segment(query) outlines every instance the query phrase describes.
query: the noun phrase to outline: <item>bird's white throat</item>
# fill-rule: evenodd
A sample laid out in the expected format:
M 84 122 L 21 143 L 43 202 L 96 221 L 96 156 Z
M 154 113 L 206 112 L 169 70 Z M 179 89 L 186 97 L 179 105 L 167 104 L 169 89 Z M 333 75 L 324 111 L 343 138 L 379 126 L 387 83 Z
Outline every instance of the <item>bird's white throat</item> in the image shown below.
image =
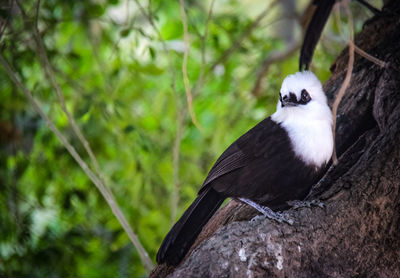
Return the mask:
M 280 91 L 281 98 L 277 105 L 277 110 L 270 118 L 285 129 L 291 141 L 292 147 L 296 155 L 308 165 L 312 165 L 318 168 L 329 161 L 333 151 L 332 118 L 332 114 L 327 102 L 327 100 L 321 84 L 317 77 L 311 71 L 303 71 L 287 76 L 283 82 Z M 289 97 L 295 101 L 293 106 L 283 107 L 281 100 Z M 303 91 L 310 95 L 309 101 L 303 102 L 299 101 L 302 97 Z
M 325 108 L 324 106 L 318 103 L 311 103 L 304 107 L 293 107 L 286 109 L 278 109 L 271 117 L 271 119 L 282 126 L 286 131 L 291 141 L 292 147 L 296 155 L 300 158 L 307 164 L 319 167 L 328 162 L 332 154 L 333 149 L 332 122 L 331 112 L 327 104 Z

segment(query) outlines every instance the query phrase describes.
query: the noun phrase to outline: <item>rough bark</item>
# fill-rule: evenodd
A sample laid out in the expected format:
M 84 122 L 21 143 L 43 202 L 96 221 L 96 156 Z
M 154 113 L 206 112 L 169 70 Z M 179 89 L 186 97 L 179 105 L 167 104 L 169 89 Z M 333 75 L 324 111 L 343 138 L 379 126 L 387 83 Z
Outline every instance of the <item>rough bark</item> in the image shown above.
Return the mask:
M 314 188 L 308 199 L 320 199 L 325 203 L 324 208 L 318 207 L 291 209 L 288 212 L 295 225 L 279 224 L 261 217 L 253 221 L 248 221 L 256 214 L 253 209 L 233 200 L 212 218 L 181 265 L 175 269 L 160 266 L 153 271 L 152 277 L 164 277 L 172 272 L 169 277 L 400 277 L 400 168 L 400 0 L 386 3 L 382 14 L 366 22 L 361 33 L 356 38 L 356 44 L 364 50 L 387 63 L 386 67 L 382 68 L 357 55 L 350 84 L 339 108 L 336 140 L 339 157 L 339 164 L 330 168 L 324 177 Z M 349 51 L 345 49 L 331 68 L 332 76 L 324 87 L 331 102 L 344 79 Z

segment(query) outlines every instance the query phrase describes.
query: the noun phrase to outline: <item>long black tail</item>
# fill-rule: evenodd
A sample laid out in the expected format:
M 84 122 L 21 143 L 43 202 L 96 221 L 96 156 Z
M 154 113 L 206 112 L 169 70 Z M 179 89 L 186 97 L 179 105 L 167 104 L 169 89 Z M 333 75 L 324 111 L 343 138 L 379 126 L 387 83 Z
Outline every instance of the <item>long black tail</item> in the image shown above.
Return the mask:
M 333 6 L 336 0 L 315 0 L 314 2 L 317 6 L 314 12 L 311 20 L 307 27 L 302 47 L 300 52 L 300 56 L 299 67 L 301 72 L 304 68 L 307 70 L 312 59 L 313 53 L 320 37 L 323 29 L 327 21 Z
M 324 27 L 328 19 L 334 4 L 335 4 L 335 0 L 314 0 L 313 3 L 316 7 L 311 20 L 307 27 L 300 54 L 299 66 L 300 72 L 304 69 L 308 70 L 310 65 L 315 48 L 318 42 Z M 367 8 L 376 15 L 377 15 L 381 12 L 364 0 L 356 0 L 361 4 Z
M 163 241 L 157 255 L 156 259 L 158 264 L 166 263 L 169 265 L 177 265 L 182 260 L 201 231 L 203 227 L 221 205 L 225 198 L 213 189 L 210 187 L 201 192 L 195 200 L 184 213 L 182 217 L 178 221 L 172 228 Z

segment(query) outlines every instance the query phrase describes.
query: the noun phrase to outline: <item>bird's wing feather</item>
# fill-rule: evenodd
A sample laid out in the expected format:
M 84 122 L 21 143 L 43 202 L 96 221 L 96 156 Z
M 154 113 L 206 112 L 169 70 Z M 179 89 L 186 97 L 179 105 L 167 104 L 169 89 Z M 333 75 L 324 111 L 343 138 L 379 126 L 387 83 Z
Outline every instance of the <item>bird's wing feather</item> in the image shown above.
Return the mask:
M 219 177 L 233 171 L 246 166 L 257 157 L 261 155 L 266 155 L 271 147 L 269 135 L 274 134 L 276 129 L 280 126 L 274 122 L 270 118 L 266 118 L 239 138 L 231 145 L 226 150 L 218 159 L 212 168 L 203 184 L 203 188 L 205 186 Z

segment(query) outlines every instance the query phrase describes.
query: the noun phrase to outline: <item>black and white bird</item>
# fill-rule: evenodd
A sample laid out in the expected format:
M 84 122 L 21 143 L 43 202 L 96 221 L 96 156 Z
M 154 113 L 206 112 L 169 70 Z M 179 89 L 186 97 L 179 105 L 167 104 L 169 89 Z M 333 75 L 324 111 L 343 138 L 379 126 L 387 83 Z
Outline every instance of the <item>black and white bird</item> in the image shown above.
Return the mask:
M 166 236 L 157 254 L 157 262 L 172 265 L 177 265 L 188 251 L 202 229 L 226 198 L 236 198 L 251 205 L 265 213 L 270 209 L 275 210 L 281 210 L 289 207 L 287 201 L 304 199 L 314 183 L 321 177 L 330 158 L 333 150 L 332 119 L 331 112 L 320 82 L 311 71 L 303 71 L 286 77 L 282 83 L 276 112 L 259 123 L 239 138 L 223 152 L 210 171 L 201 188 L 197 197 Z

